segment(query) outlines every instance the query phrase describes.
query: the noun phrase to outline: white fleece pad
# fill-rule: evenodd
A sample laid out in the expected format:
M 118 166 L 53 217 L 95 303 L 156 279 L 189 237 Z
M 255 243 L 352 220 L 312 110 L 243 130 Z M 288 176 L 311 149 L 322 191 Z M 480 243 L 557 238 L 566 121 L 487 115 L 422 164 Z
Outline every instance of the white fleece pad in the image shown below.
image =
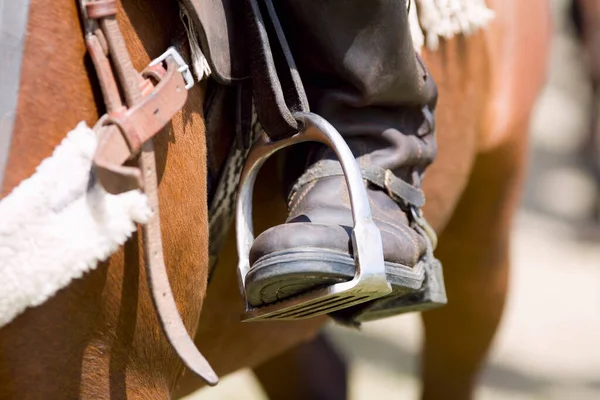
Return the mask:
M 40 305 L 75 279 L 97 266 L 99 261 L 104 261 L 119 248 L 136 229 L 136 223 L 146 223 L 151 214 L 146 197 L 141 191 L 132 191 L 119 195 L 108 194 L 95 180 L 91 172 L 92 159 L 97 143 L 95 133 L 82 121 L 67 136 L 55 150 L 53 154 L 39 165 L 34 175 L 20 183 L 8 196 L 0 201 L 0 327 L 4 326 L 27 308 Z
M 414 48 L 420 54 L 424 45 L 428 50 L 433 51 L 438 49 L 440 41 L 444 39 L 449 39 L 457 35 L 468 35 L 486 27 L 495 16 L 494 11 L 487 7 L 485 0 L 410 0 L 405 3 L 410 7 L 409 18 L 410 29 Z M 187 10 L 183 4 L 180 4 L 180 15 L 185 27 L 190 44 L 192 63 L 192 67 L 199 82 L 211 74 L 211 69 L 199 45 L 197 30 L 188 14 Z
M 433 51 L 437 50 L 441 39 L 449 39 L 457 35 L 468 35 L 486 27 L 495 16 L 495 12 L 487 7 L 485 0 L 414 0 L 414 14 L 410 19 L 414 45 L 418 52 L 424 43 L 427 49 Z M 418 32 L 417 22 L 421 31 L 421 36 Z

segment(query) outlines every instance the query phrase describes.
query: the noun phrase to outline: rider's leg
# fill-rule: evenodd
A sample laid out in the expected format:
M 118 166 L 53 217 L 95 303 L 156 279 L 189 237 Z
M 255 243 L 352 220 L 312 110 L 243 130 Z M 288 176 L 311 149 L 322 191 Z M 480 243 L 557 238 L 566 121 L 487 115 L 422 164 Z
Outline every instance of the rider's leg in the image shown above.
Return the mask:
M 348 398 L 347 364 L 325 335 L 322 333 L 313 340 L 302 344 L 266 362 L 253 370 L 270 400 L 303 400 L 307 399 L 316 400 L 344 400 Z
M 397 280 L 396 290 L 403 294 L 421 287 L 423 283 L 423 271 L 433 262 L 427 251 L 427 239 L 415 226 L 410 209 L 420 207 L 422 200 L 420 189 L 423 172 L 436 156 L 436 145 L 432 112 L 436 103 L 437 91 L 432 78 L 414 51 L 408 24 L 407 1 L 372 1 L 367 8 L 363 1 L 313 1 L 277 1 L 276 6 L 307 92 L 311 109 L 335 126 L 352 149 L 362 168 L 381 178 L 379 184 L 369 183 L 367 187 L 375 222 L 381 230 L 387 274 Z M 307 151 L 295 150 L 287 166 L 287 177 L 290 185 L 288 223 L 274 227 L 257 237 L 251 252 L 252 267 L 246 278 L 246 289 L 249 301 L 257 306 L 321 285 L 351 279 L 355 272 L 349 231 L 352 226 L 349 197 L 344 182 L 332 152 L 316 145 L 309 147 Z

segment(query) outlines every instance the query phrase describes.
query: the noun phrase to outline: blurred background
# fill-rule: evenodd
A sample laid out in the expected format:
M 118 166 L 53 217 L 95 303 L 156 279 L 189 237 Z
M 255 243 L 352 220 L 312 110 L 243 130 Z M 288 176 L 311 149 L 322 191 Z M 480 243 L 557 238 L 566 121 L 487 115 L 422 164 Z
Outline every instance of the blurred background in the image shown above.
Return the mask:
M 582 149 L 588 147 L 589 113 L 592 108 L 591 89 L 583 53 L 570 17 L 570 0 L 551 0 L 555 27 L 548 84 L 539 99 L 531 126 L 531 161 L 528 180 L 520 212 L 514 224 L 511 287 L 504 317 L 482 377 L 476 398 L 480 400 L 554 399 L 567 400 L 600 400 L 600 228 L 591 221 L 599 213 L 598 187 L 582 156 Z M 350 363 L 351 400 L 398 398 L 417 399 L 419 391 L 417 352 L 420 346 L 421 325 L 418 315 L 407 315 L 366 324 L 360 333 L 332 325 L 327 328 L 328 333 Z M 218 387 L 199 391 L 187 400 L 266 400 L 264 393 L 250 371 L 245 370 L 224 378 Z

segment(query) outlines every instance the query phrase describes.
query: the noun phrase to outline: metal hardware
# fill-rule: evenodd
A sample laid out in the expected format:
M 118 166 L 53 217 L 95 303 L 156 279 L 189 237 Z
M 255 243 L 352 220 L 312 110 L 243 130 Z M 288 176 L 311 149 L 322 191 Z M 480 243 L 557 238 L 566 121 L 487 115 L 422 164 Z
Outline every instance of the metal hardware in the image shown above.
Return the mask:
M 189 67 L 180 54 L 174 47 L 169 47 L 163 54 L 153 60 L 148 66 L 153 66 L 161 63 L 169 56 L 173 58 L 178 67 L 178 71 L 182 74 L 185 82 L 185 87 L 187 90 L 191 89 L 194 85 L 194 79 Z
M 243 321 L 274 320 L 289 320 L 310 318 L 378 298 L 391 293 L 391 287 L 386 278 L 381 237 L 379 230 L 372 219 L 368 198 L 359 167 L 347 144 L 334 127 L 321 117 L 313 113 L 300 112 L 293 115 L 302 127 L 300 132 L 289 138 L 271 142 L 265 133 L 253 145 L 241 175 L 236 210 L 236 231 L 239 260 L 238 267 L 239 286 L 246 305 Z M 356 276 L 350 281 L 336 284 L 272 304 L 254 308 L 247 301 L 245 289 L 245 278 L 250 269 L 249 254 L 254 238 L 252 219 L 252 192 L 259 170 L 266 160 L 277 151 L 289 146 L 306 141 L 314 141 L 323 143 L 331 147 L 336 153 L 342 166 L 349 191 L 353 220 L 352 242 L 356 268 Z

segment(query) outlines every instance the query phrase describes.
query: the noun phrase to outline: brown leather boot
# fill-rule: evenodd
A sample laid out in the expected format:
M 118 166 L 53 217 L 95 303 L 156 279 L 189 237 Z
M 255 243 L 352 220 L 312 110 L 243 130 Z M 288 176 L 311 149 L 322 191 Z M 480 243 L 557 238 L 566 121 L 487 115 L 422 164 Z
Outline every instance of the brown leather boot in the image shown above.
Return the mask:
M 336 314 L 349 321 L 360 321 L 445 304 L 446 298 L 440 264 L 433 256 L 434 234 L 428 236 L 420 212 L 424 199 L 421 183 L 425 169 L 436 157 L 434 115 L 437 93 L 435 83 L 414 50 L 409 30 L 406 1 L 313 0 L 307 1 L 282 0 L 276 2 L 276 7 L 307 92 L 311 110 L 328 120 L 344 137 L 360 165 L 368 192 L 374 220 L 381 232 L 388 281 L 393 285 L 394 292 L 382 299 L 341 311 Z M 287 161 L 286 174 L 292 184 L 289 194 L 289 215 L 287 223 L 267 230 L 254 241 L 250 256 L 251 269 L 245 280 L 247 299 L 254 306 L 265 305 L 319 287 L 350 280 L 355 274 L 351 237 L 352 218 L 348 193 L 340 166 L 331 150 L 312 144 L 301 149 L 293 148 Z

